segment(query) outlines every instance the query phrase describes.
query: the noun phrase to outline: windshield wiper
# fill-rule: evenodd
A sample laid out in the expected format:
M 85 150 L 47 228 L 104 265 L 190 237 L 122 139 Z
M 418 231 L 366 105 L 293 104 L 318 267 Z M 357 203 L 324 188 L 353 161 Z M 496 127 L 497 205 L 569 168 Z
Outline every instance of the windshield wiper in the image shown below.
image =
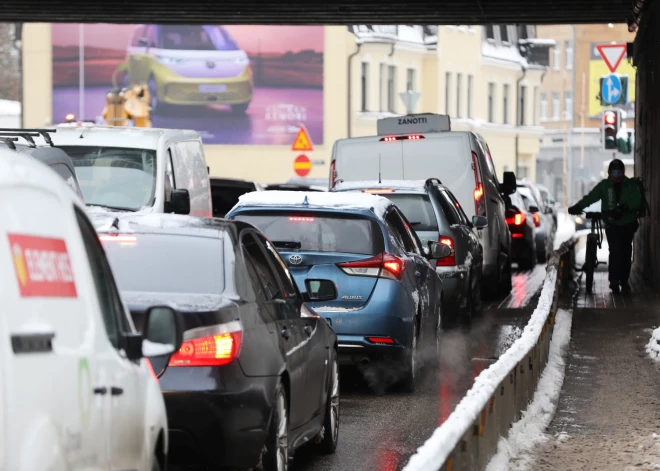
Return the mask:
M 135 212 L 136 210 L 132 208 L 105 205 L 101 204 L 92 204 L 90 203 L 86 206 L 97 207 L 105 208 L 107 209 L 116 211 Z
M 273 245 L 277 248 L 294 249 L 300 249 L 301 247 L 301 243 L 297 241 L 272 241 Z

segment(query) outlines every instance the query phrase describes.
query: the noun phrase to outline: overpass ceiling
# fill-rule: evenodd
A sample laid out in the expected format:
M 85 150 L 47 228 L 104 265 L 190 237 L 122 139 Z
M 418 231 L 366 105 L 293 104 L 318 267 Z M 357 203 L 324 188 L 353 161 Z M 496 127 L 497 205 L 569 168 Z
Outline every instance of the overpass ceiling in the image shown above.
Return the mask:
M 2 21 L 7 22 L 167 23 L 206 24 L 446 24 L 489 24 L 494 23 L 525 24 L 624 23 L 632 16 L 632 0 L 397 0 L 388 2 L 369 0 L 322 2 L 317 0 L 297 1 L 266 1 L 246 0 L 240 1 L 210 0 L 2 0 Z

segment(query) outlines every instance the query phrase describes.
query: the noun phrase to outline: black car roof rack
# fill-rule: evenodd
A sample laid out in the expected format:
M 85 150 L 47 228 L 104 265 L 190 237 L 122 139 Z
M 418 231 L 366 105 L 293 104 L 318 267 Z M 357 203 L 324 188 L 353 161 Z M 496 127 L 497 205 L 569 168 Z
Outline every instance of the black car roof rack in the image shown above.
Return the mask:
M 18 137 L 0 137 L 0 142 L 2 142 L 6 144 L 10 149 L 15 150 L 16 150 L 15 142 L 18 141 Z
M 426 187 L 430 186 L 435 182 L 437 182 L 437 184 L 442 185 L 442 182 L 437 178 L 430 178 L 426 180 L 425 185 Z
M 23 137 L 23 135 L 27 135 L 31 137 L 41 136 L 46 142 L 46 143 L 52 147 L 54 146 L 54 144 L 50 137 L 49 133 L 54 133 L 58 131 L 55 129 L 50 129 L 28 128 L 0 128 L 0 134 L 9 135 L 17 135 Z

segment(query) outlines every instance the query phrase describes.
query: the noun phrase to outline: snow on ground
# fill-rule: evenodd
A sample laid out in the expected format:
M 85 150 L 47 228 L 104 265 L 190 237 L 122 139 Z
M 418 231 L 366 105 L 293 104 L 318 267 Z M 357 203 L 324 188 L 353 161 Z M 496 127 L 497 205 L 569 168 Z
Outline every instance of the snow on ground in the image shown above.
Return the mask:
M 497 454 L 491 459 L 486 471 L 528 470 L 533 462 L 533 458 L 530 453 L 537 444 L 549 440 L 544 432 L 554 416 L 565 374 L 565 363 L 571 331 L 572 311 L 559 310 L 556 316 L 556 323 L 551 343 L 548 362 L 544 369 L 536 392 L 532 401 L 520 420 L 512 425 L 508 438 L 500 438 Z
M 653 330 L 651 338 L 649 342 L 646 346 L 646 350 L 650 357 L 656 361 L 660 361 L 660 328 L 655 328 L 657 329 Z

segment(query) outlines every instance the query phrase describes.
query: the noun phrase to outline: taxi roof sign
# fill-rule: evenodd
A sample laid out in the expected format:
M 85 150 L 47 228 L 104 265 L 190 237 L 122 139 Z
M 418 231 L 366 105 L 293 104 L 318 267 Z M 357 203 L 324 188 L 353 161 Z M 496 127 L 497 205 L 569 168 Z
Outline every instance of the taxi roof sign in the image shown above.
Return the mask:
M 443 132 L 451 131 L 450 115 L 443 115 L 428 113 L 423 114 L 414 114 L 403 116 L 379 119 L 377 122 L 377 133 L 379 136 L 415 133 Z

